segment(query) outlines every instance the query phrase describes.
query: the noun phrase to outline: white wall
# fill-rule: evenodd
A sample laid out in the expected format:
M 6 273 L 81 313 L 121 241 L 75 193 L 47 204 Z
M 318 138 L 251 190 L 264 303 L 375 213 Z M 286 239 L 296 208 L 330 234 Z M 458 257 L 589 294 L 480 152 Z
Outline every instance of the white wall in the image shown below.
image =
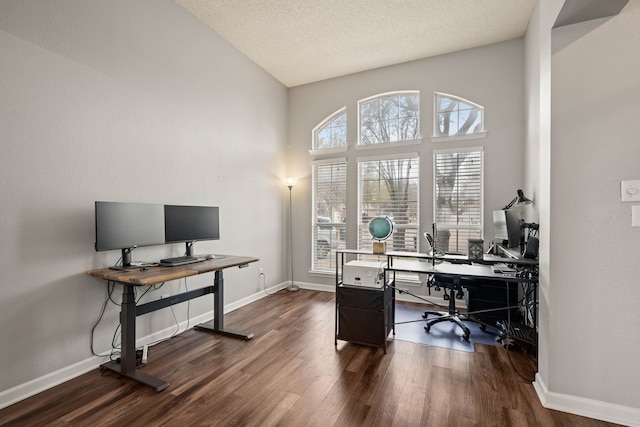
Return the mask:
M 281 258 L 283 187 L 287 99 L 287 89 L 171 0 L 105 1 L 74 1 L 56 2 L 0 1 L 0 302 L 0 392 L 90 358 L 90 334 L 106 295 L 106 284 L 83 275 L 86 270 L 115 264 L 120 251 L 94 252 L 94 200 L 217 205 L 221 213 L 221 240 L 196 244 L 196 251 L 258 256 L 262 260 L 246 269 L 225 271 L 227 304 L 259 294 L 258 267 L 264 267 L 267 287 L 286 280 Z M 117 322 L 117 308 L 111 305 L 94 338 L 97 352 L 108 351 Z M 139 336 L 172 327 L 175 319 L 168 309 L 139 318 Z M 182 245 L 135 249 L 133 260 L 152 260 L 182 254 Z M 212 310 L 212 297 L 191 301 L 192 318 Z M 184 282 L 172 282 L 146 299 L 184 289 Z M 190 289 L 212 281 L 212 276 L 188 280 Z M 186 303 L 174 308 L 179 321 L 186 321 Z
M 548 380 L 549 362 L 549 312 L 551 304 L 549 297 L 550 236 L 553 226 L 550 221 L 550 184 L 551 98 L 551 29 L 553 22 L 559 11 L 559 7 L 548 2 L 538 2 L 531 16 L 525 40 L 526 83 L 525 90 L 527 123 L 526 152 L 526 181 L 534 203 L 526 208 L 533 220 L 539 223 L 539 276 L 538 297 L 539 301 L 538 318 L 538 382 L 545 384 Z
M 628 425 L 640 425 L 640 394 L 637 387 L 640 377 L 636 360 L 640 350 L 640 335 L 636 332 L 640 321 L 638 281 L 640 266 L 634 261 L 640 251 L 640 228 L 631 228 L 631 204 L 620 202 L 620 181 L 640 177 L 640 146 L 635 125 L 640 115 L 640 56 L 635 54 L 640 38 L 640 0 L 631 0 L 619 16 L 549 30 L 562 2 L 542 0 L 537 6 L 540 20 L 531 24 L 529 37 L 534 35 L 531 25 L 538 25 L 540 45 L 527 42 L 527 57 L 541 54 L 541 72 L 550 72 L 550 100 L 546 102 L 543 86 L 540 107 L 542 117 L 551 106 L 550 134 L 543 119 L 528 125 L 540 126 L 540 198 L 542 203 L 537 205 L 543 228 L 548 217 L 549 242 L 541 247 L 541 336 L 539 373 L 536 380 L 536 388 L 545 406 Z M 536 84 L 535 77 L 528 81 L 528 93 L 534 93 Z M 552 46 L 543 46 L 552 40 Z
M 294 252 L 298 258 L 294 274 L 297 280 L 334 287 L 335 275 L 321 276 L 309 274 L 311 263 L 311 163 L 315 157 L 310 156 L 312 129 L 329 115 L 346 105 L 347 110 L 349 151 L 339 155 L 347 158 L 350 181 L 347 189 L 348 217 L 357 217 L 357 167 L 356 158 L 389 153 L 389 149 L 356 150 L 357 130 L 357 100 L 385 92 L 403 90 L 421 90 L 421 131 L 423 139 L 422 144 L 403 147 L 395 151 L 420 153 L 420 233 L 430 230 L 433 219 L 433 195 L 432 162 L 433 150 L 464 147 L 484 147 L 485 159 L 485 242 L 493 238 L 492 210 L 503 208 L 524 184 L 524 55 L 523 40 L 519 39 L 483 47 L 360 73 L 293 88 L 289 92 L 289 156 L 291 173 L 304 178 L 294 189 Z M 447 142 L 432 142 L 433 126 L 433 91 L 449 93 L 483 105 L 485 109 L 486 138 Z M 347 248 L 356 248 L 356 231 L 354 226 L 347 230 Z M 425 293 L 424 289 L 415 292 Z

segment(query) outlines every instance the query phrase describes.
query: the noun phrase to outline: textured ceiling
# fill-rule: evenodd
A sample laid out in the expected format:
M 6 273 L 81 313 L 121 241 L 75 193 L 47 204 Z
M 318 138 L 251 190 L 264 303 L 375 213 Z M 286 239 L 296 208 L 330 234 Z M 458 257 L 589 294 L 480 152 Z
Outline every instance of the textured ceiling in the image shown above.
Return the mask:
M 291 87 L 353 73 L 503 41 L 524 36 L 535 0 L 175 0 L 183 7 L 285 85 Z

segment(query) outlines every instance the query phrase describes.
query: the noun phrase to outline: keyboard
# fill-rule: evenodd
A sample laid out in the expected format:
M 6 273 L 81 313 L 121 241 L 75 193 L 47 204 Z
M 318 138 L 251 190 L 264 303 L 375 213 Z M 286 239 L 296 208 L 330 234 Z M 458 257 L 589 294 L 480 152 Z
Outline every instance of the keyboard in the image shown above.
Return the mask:
M 160 265 L 165 266 L 178 266 L 198 262 L 203 260 L 199 257 L 191 256 L 181 256 L 177 257 L 162 259 L 160 261 Z
M 501 263 L 491 266 L 492 272 L 499 274 L 514 274 L 518 271 L 515 268 L 507 266 L 506 264 Z

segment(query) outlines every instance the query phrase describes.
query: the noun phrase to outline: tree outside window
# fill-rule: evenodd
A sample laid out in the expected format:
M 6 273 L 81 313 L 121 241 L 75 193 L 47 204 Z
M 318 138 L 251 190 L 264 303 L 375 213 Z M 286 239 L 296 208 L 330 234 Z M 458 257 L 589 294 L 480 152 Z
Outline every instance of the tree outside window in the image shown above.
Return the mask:
M 313 148 L 317 150 L 341 147 L 347 147 L 347 122 L 346 107 L 344 107 L 337 111 L 320 123 L 313 131 Z
M 406 251 L 417 251 L 419 176 L 418 157 L 362 161 L 359 162 L 359 209 L 361 221 L 359 229 L 359 249 L 371 249 L 373 241 L 368 230 L 369 221 L 376 217 L 388 217 L 394 222 L 394 229 L 391 240 L 387 242 L 387 250 Z
M 409 91 L 378 95 L 359 101 L 359 117 L 360 127 L 359 144 L 364 145 L 416 140 L 419 136 L 420 95 L 418 91 Z
M 468 238 L 481 238 L 482 222 L 483 184 L 483 157 L 481 149 L 471 149 L 455 151 L 440 151 L 434 153 L 434 219 L 437 225 L 437 237 L 436 246 L 443 251 L 468 252 Z
M 434 137 L 444 137 L 477 134 L 484 134 L 484 107 L 462 98 L 451 95 L 436 92 L 434 95 L 435 112 L 434 123 Z

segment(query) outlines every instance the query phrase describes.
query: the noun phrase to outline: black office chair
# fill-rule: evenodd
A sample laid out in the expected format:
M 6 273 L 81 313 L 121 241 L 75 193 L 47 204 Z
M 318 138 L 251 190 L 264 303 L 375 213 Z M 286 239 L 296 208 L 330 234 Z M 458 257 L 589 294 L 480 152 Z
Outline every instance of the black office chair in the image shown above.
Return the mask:
M 435 311 L 425 311 L 421 317 L 427 319 L 429 315 L 437 315 L 437 318 L 429 320 L 424 327 L 426 332 L 430 332 L 430 329 L 434 324 L 446 321 L 451 321 L 458 325 L 464 332 L 463 338 L 468 342 L 470 335 L 470 330 L 463 322 L 460 313 L 456 310 L 455 298 L 462 299 L 464 295 L 463 287 L 460 283 L 460 279 L 441 275 L 435 275 L 431 278 L 432 282 L 429 286 L 433 286 L 437 290 L 444 287 L 444 299 L 449 301 L 447 313 Z

